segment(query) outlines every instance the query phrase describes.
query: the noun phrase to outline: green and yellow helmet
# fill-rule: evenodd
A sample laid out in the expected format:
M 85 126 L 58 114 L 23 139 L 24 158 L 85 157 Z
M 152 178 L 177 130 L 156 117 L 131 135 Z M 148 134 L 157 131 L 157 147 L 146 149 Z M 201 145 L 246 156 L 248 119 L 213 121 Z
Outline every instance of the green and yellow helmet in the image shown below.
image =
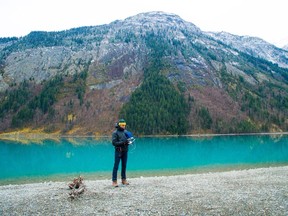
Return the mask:
M 123 119 L 119 119 L 118 124 L 118 126 L 126 126 L 126 121 Z
M 115 127 L 118 128 L 120 126 L 126 126 L 126 121 L 123 119 L 119 119 L 118 122 L 117 122 Z

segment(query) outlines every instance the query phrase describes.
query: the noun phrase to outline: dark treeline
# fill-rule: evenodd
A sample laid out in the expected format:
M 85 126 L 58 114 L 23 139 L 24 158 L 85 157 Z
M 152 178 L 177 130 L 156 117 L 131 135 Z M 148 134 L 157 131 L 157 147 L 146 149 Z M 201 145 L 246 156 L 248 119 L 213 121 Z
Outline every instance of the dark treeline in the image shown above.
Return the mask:
M 129 102 L 124 105 L 120 113 L 120 116 L 126 119 L 129 123 L 129 127 L 133 128 L 133 131 L 138 134 L 185 134 L 188 130 L 189 126 L 188 121 L 189 109 L 190 111 L 189 105 L 182 94 L 174 87 L 173 83 L 169 81 L 167 77 L 161 74 L 161 70 L 165 69 L 165 65 L 162 60 L 162 57 L 166 54 L 168 56 L 167 49 L 165 53 L 165 42 L 152 34 L 148 38 L 146 42 L 150 47 L 152 51 L 150 60 L 150 64 L 144 72 L 144 80 L 141 86 L 133 92 Z
M 21 127 L 25 125 L 25 123 L 29 123 L 32 120 L 37 109 L 42 111 L 43 114 L 45 114 L 49 111 L 51 113 L 53 113 L 54 109 L 53 110 L 53 105 L 57 100 L 57 95 L 59 92 L 60 86 L 63 85 L 63 77 L 61 76 L 57 76 L 52 79 L 46 82 L 43 87 L 41 92 L 37 95 L 34 97 L 27 103 L 13 116 L 11 126 L 14 127 Z
M 187 117 L 189 113 L 189 107 L 183 96 L 175 89 L 173 85 L 165 76 L 155 74 L 147 78 L 146 78 L 140 88 L 139 88 L 133 93 L 129 102 L 124 105 L 120 115 L 129 122 L 129 127 L 133 128 L 133 131 L 138 134 L 185 134 L 188 129 L 188 124 Z
M 35 92 L 35 89 L 33 89 L 34 84 L 30 81 L 25 81 L 21 83 L 17 86 L 14 86 L 11 90 L 7 90 L 2 96 L 2 101 L 0 101 L 0 119 L 2 119 L 7 115 L 12 115 L 11 128 L 20 128 L 24 126 L 29 125 L 33 119 L 36 113 L 39 112 L 43 115 L 49 114 L 47 115 L 53 118 L 55 111 L 53 106 L 58 100 L 59 94 L 61 94 L 61 90 L 71 83 L 72 87 L 72 93 L 79 99 L 80 105 L 82 105 L 86 87 L 87 70 L 73 76 L 74 77 L 64 79 L 63 75 L 58 75 L 51 79 L 43 82 L 40 92 Z M 67 83 L 67 79 L 72 80 Z

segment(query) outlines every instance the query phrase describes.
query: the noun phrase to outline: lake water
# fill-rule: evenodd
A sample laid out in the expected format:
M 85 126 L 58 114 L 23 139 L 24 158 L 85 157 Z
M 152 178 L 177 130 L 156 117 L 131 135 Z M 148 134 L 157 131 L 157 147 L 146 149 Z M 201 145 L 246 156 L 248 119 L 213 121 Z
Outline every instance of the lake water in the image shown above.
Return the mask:
M 134 144 L 130 148 L 128 159 L 127 173 L 128 177 L 148 176 L 155 176 L 171 174 L 178 174 L 249 168 L 288 165 L 288 135 L 279 135 L 275 136 L 265 135 L 241 135 L 237 136 L 215 136 L 193 137 L 165 137 L 137 138 Z M 0 140 L 0 152 L 1 156 L 0 161 L 0 184 L 23 183 L 34 181 L 39 181 L 60 180 L 65 181 L 81 175 L 86 179 L 110 179 L 114 160 L 114 150 L 112 146 L 110 138 L 103 138 L 99 139 L 89 138 L 63 138 L 59 140 L 49 140 L 21 142 Z

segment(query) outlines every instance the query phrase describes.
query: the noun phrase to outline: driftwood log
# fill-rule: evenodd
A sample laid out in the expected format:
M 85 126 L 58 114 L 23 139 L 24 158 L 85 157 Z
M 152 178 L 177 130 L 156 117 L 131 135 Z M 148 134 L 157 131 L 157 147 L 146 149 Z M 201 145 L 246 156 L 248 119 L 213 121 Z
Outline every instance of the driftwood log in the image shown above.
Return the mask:
M 72 190 L 69 194 L 70 198 L 73 199 L 80 195 L 81 194 L 86 190 L 85 184 L 83 182 L 83 177 L 81 176 L 77 177 L 79 178 L 74 178 L 73 182 L 68 185 L 71 190 Z

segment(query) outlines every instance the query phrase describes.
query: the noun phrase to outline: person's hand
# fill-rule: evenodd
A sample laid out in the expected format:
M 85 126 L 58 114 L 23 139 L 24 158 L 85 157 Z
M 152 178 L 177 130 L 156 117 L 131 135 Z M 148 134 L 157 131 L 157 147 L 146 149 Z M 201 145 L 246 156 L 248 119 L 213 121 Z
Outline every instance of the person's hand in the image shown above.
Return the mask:
M 124 143 L 124 145 L 129 145 L 129 141 L 127 139 Z

